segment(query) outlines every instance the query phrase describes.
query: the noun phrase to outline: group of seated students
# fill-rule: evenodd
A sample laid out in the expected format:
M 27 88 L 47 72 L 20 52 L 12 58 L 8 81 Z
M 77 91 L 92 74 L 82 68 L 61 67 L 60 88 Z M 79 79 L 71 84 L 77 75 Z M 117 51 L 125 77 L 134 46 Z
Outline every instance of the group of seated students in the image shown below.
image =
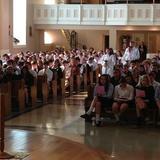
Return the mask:
M 73 77 L 79 74 L 81 79 L 85 72 L 94 72 L 98 69 L 101 76 L 99 78 L 99 83 L 95 86 L 94 98 L 90 108 L 87 114 L 88 114 L 95 109 L 96 115 L 96 121 L 99 125 L 100 118 L 103 108 L 103 107 L 107 107 L 112 105 L 112 109 L 116 119 L 118 122 L 121 113 L 125 111 L 130 105 L 134 101 L 136 105 L 137 117 L 140 124 L 144 119 L 143 110 L 148 107 L 156 107 L 160 108 L 160 88 L 159 90 L 160 74 L 159 67 L 160 63 L 159 56 L 152 59 L 146 59 L 142 61 L 134 60 L 136 56 L 129 56 L 135 53 L 139 55 L 138 51 L 136 46 L 131 46 L 131 49 L 134 49 L 133 52 L 127 52 L 120 54 L 120 50 L 116 52 L 111 48 L 105 50 L 95 51 L 92 47 L 88 49 L 75 49 L 67 51 L 61 48 L 46 52 L 35 52 L 27 51 L 26 53 L 22 52 L 15 54 L 5 54 L 1 57 L 0 64 L 0 83 L 3 83 L 19 79 L 24 79 L 25 87 L 27 93 L 33 84 L 35 79 L 39 76 L 46 76 L 48 86 L 53 79 L 57 79 L 57 84 L 59 84 L 60 80 L 64 76 L 66 89 L 70 84 L 70 77 Z M 126 63 L 121 63 L 121 59 L 125 62 Z M 90 81 L 88 79 L 88 85 L 90 85 Z M 139 97 L 137 93 L 141 93 Z M 83 77 L 81 82 L 83 84 Z M 127 54 L 127 60 L 125 58 Z
M 160 78 L 159 63 L 156 58 L 148 59 L 141 62 L 137 60 L 129 62 L 128 64 L 114 65 L 113 76 L 106 74 L 102 74 L 99 78 L 99 82 L 95 86 L 93 99 L 91 103 L 90 107 L 86 113 L 80 116 L 83 118 L 88 118 L 91 113 L 95 111 L 95 122 L 96 126 L 101 126 L 101 117 L 103 114 L 104 110 L 111 108 L 115 118 L 115 122 L 120 122 L 122 113 L 124 113 L 127 109 L 131 107 L 135 107 L 136 113 L 137 125 L 144 124 L 146 119 L 148 118 L 146 113 L 147 109 L 157 109 L 158 115 L 160 112 Z

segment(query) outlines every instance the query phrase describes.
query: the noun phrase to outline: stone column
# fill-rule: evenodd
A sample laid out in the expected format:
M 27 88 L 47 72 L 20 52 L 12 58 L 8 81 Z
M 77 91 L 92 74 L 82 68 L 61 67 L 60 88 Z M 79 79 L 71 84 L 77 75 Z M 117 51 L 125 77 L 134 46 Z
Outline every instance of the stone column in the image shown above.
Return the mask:
M 117 49 L 117 44 L 116 46 L 117 40 L 117 30 L 115 29 L 110 29 L 109 32 L 109 44 L 110 48 Z
M 11 32 L 10 17 L 10 0 L 0 0 L 0 54 L 4 54 L 5 52 L 9 52 L 9 43 L 11 36 Z

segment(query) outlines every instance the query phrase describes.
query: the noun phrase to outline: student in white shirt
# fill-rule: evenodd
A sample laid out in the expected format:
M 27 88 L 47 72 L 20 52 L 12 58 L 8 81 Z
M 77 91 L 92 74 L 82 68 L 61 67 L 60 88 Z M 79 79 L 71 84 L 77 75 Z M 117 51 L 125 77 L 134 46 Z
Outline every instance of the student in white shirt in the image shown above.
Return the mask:
M 116 64 L 116 57 L 114 53 L 112 48 L 110 48 L 106 51 L 108 52 L 104 55 L 103 54 L 102 69 L 102 74 L 109 74 L 112 78 L 113 74 L 113 71 L 114 67 Z
M 52 81 L 53 76 L 53 72 L 48 68 L 48 62 L 44 62 L 44 68 L 38 72 L 38 75 L 43 76 L 41 75 L 46 75 L 47 77 L 47 81 L 48 83 Z
M 140 55 L 139 50 L 136 46 L 135 48 L 135 42 L 133 41 L 131 41 L 129 45 L 129 47 L 127 47 L 122 58 L 122 63 L 125 64 L 128 62 L 130 62 L 134 60 L 139 60 L 140 59 Z
M 126 80 L 125 77 L 122 77 L 120 80 L 120 84 L 116 86 L 115 85 L 114 94 L 114 98 L 113 96 L 114 102 L 112 106 L 112 110 L 115 116 L 116 121 L 118 122 L 119 121 L 119 117 L 125 110 L 126 112 L 126 110 L 131 103 L 134 97 L 134 90 L 133 86 L 129 85 Z

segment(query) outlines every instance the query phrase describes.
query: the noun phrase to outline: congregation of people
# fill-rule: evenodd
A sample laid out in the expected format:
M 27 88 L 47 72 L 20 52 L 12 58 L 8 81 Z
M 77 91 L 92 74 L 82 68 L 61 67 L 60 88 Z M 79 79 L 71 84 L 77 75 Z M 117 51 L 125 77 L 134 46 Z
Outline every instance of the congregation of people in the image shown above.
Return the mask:
M 82 49 L 74 49 L 67 51 L 62 48 L 57 48 L 53 51 L 41 52 L 34 52 L 28 51 L 15 54 L 5 54 L 1 57 L 0 64 L 0 83 L 4 83 L 20 79 L 24 79 L 24 86 L 26 97 L 25 96 L 26 106 L 30 101 L 30 91 L 35 79 L 39 76 L 45 76 L 47 81 L 49 94 L 53 93 L 52 81 L 56 79 L 58 92 L 60 95 L 61 91 L 61 85 L 60 81 L 63 77 L 65 82 L 64 85 L 66 91 L 70 89 L 70 78 L 73 77 L 73 83 L 76 91 L 77 84 L 76 77 L 78 74 L 81 87 L 84 85 L 84 74 L 87 74 L 87 85 L 93 85 L 90 83 L 96 83 L 92 102 L 88 111 L 80 117 L 85 118 L 93 112 L 95 112 L 95 121 L 97 126 L 100 126 L 101 122 L 101 117 L 103 114 L 104 108 L 111 108 L 117 122 L 121 121 L 121 114 L 131 107 L 135 106 L 138 124 L 142 124 L 145 120 L 145 110 L 150 107 L 152 108 L 156 107 L 160 111 L 160 68 L 159 70 L 160 60 L 159 56 L 151 59 L 146 59 L 147 48 L 142 42 L 137 48 L 132 40 L 123 53 L 119 50 L 115 51 L 111 48 L 108 48 L 104 51 L 95 51 L 92 47 L 88 49 L 86 47 Z M 93 72 L 93 81 L 90 79 L 89 72 Z M 98 71 L 98 75 L 94 74 Z
M 153 109 L 157 110 L 157 120 L 160 112 L 160 69 L 159 71 L 160 60 L 158 56 L 151 59 L 146 59 L 147 47 L 142 43 L 137 47 L 135 46 L 135 42 L 131 41 L 129 45 L 125 50 L 123 54 L 115 54 L 111 48 L 107 49 L 106 53 L 102 57 L 102 64 L 101 62 L 102 70 L 101 75 L 99 78 L 99 83 L 97 83 L 94 89 L 94 94 L 93 99 L 89 108 L 87 112 L 80 117 L 87 119 L 94 111 L 96 117 L 93 117 L 95 121 L 96 126 L 101 126 L 101 118 L 105 110 L 110 109 L 114 115 L 116 124 L 121 121 L 123 113 L 129 108 L 135 108 L 136 114 L 136 124 L 139 126 L 145 123 L 149 118 L 147 111 L 149 109 Z

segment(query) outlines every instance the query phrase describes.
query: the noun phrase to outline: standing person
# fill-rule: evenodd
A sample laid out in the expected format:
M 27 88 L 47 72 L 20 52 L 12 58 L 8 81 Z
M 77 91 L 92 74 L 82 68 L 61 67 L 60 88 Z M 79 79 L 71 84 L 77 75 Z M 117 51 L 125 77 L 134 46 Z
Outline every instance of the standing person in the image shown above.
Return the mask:
M 139 60 L 140 59 L 140 55 L 139 50 L 135 45 L 135 43 L 136 42 L 132 41 L 129 43 L 129 47 L 127 47 L 122 58 L 122 63 L 124 64 L 129 63 L 134 60 Z
M 103 57 L 102 68 L 102 73 L 105 74 L 109 74 L 112 78 L 113 74 L 114 67 L 116 64 L 116 54 L 115 56 L 114 52 L 112 48 L 108 48 L 106 53 Z
M 145 60 L 147 55 L 147 46 L 143 43 L 145 42 L 141 41 L 139 47 L 140 56 L 140 60 L 141 62 Z

